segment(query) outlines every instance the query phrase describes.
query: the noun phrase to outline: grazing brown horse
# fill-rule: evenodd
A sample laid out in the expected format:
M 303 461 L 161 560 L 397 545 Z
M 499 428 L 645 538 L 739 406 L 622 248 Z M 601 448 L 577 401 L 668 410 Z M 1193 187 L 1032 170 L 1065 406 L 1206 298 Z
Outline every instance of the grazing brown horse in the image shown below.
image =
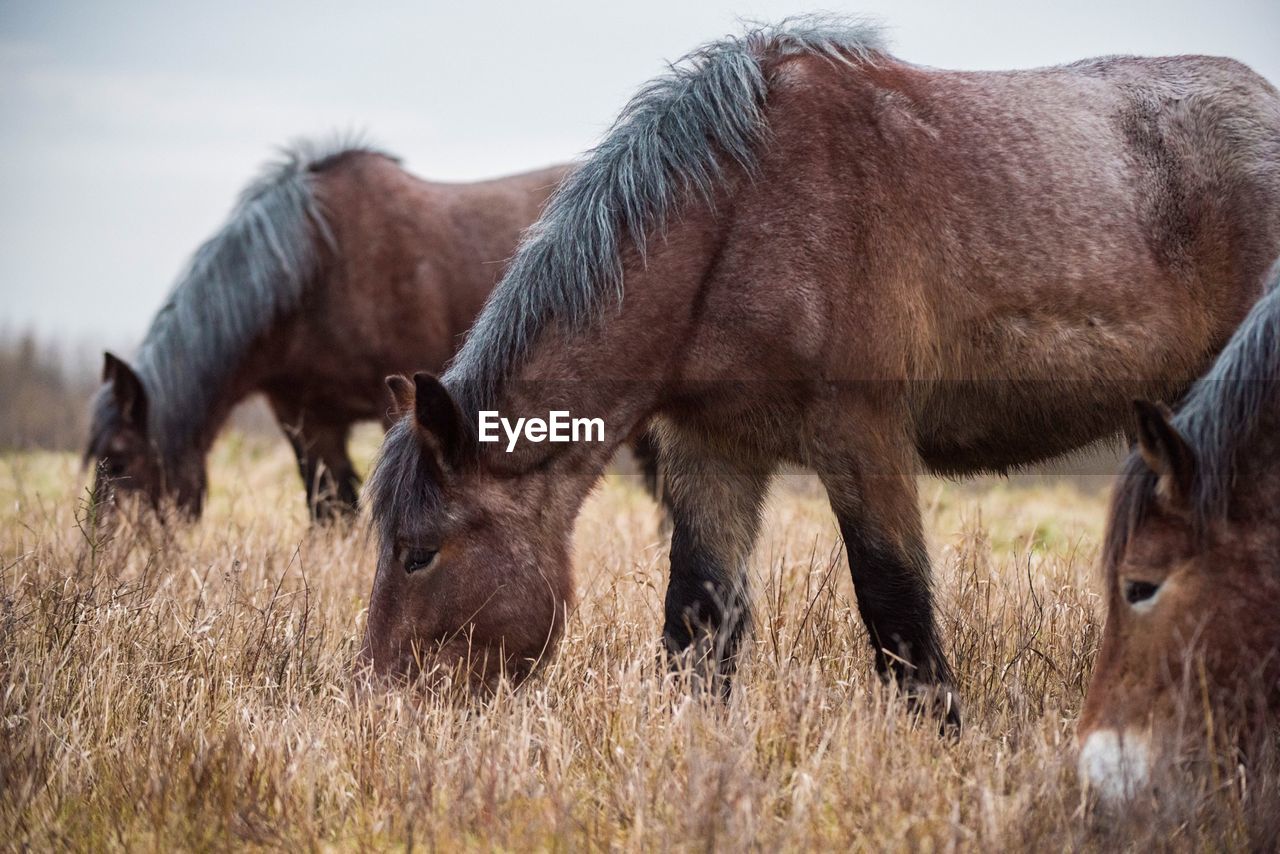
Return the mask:
M 376 670 L 403 674 L 466 661 L 476 682 L 528 671 L 558 640 L 573 592 L 569 544 L 575 516 L 617 442 L 649 418 L 657 418 L 674 523 L 663 639 L 676 660 L 715 660 L 726 675 L 748 616 L 747 566 L 771 474 L 784 461 L 813 468 L 824 483 L 845 540 L 859 607 L 881 674 L 896 676 L 918 699 L 949 703 L 952 677 L 936 628 L 915 475 L 1003 470 L 1070 451 L 1131 426 L 1131 399 L 1175 400 L 1205 368 L 1261 293 L 1268 264 L 1280 251 L 1280 98 L 1271 86 L 1236 61 L 1203 57 L 1094 59 L 1058 68 L 1002 73 L 940 71 L 898 61 L 865 26 L 807 17 L 705 46 L 643 89 L 547 204 L 442 381 L 423 373 L 397 387 L 409 415 L 389 430 L 365 494 L 379 528 L 380 550 L 369 610 L 366 651 Z M 514 451 L 476 440 L 480 411 L 513 419 L 551 410 L 604 419 L 606 442 L 522 442 Z
M 154 505 L 171 498 L 189 514 L 198 516 L 206 489 L 205 455 L 234 405 L 253 393 L 263 393 L 294 449 L 312 513 L 326 518 L 355 508 L 358 479 L 345 445 L 353 422 L 387 419 L 389 401 L 383 381 L 388 372 L 441 368 L 455 350 L 514 251 L 520 234 L 534 219 L 565 171 L 564 166 L 475 184 L 445 184 L 422 181 L 403 170 L 394 158 L 362 146 L 337 141 L 327 144 L 299 144 L 246 189 L 226 225 L 202 247 L 150 327 L 133 367 L 107 353 L 103 387 L 95 402 L 87 457 L 100 461 L 95 492 L 99 505 L 116 493 L 141 493 Z
M 1192 390 L 1176 416 L 1154 403 L 1139 403 L 1138 446 L 1126 462 L 1114 493 L 1103 562 L 1107 585 L 1108 613 L 1102 645 L 1079 725 L 1081 773 L 1109 800 L 1135 794 L 1152 781 L 1152 768 L 1176 758 L 1180 740 L 1188 748 L 1205 741 L 1205 698 L 1219 728 L 1240 727 L 1247 739 L 1280 713 L 1280 284 L 1278 280 L 1245 320 L 1211 370 Z

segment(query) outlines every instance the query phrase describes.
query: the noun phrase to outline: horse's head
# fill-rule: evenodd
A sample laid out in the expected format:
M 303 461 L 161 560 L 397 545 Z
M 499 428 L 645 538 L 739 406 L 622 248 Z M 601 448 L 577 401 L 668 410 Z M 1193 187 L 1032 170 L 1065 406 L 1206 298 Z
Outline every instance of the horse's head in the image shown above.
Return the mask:
M 93 502 L 100 521 L 108 522 L 118 502 L 141 502 L 157 511 L 171 501 L 185 514 L 194 517 L 200 514 L 205 488 L 205 474 L 202 456 L 198 453 L 172 458 L 162 453 L 149 428 L 148 416 L 150 401 L 145 387 L 139 376 L 126 362 L 110 353 L 105 353 L 103 386 L 95 403 L 85 460 L 96 462 Z
M 519 680 L 552 650 L 559 637 L 572 592 L 569 551 L 570 520 L 548 498 L 546 478 L 539 472 L 518 476 L 494 472 L 482 462 L 474 434 L 446 388 L 433 376 L 420 373 L 412 381 L 396 376 L 387 381 L 402 417 L 389 431 L 365 493 L 379 540 L 377 569 L 370 600 L 364 655 L 377 673 L 411 679 L 431 673 L 461 672 L 475 688 L 490 686 L 503 674 Z
M 1206 746 L 1207 725 L 1213 721 L 1219 733 L 1231 728 L 1246 733 L 1278 698 L 1274 690 L 1280 670 L 1280 555 L 1267 525 L 1234 514 L 1206 519 L 1196 504 L 1200 464 L 1195 447 L 1177 430 L 1163 406 L 1139 404 L 1139 443 L 1115 489 L 1104 560 L 1109 610 L 1102 643 L 1078 728 L 1081 773 L 1107 800 L 1121 800 L 1154 783 L 1156 770 Z

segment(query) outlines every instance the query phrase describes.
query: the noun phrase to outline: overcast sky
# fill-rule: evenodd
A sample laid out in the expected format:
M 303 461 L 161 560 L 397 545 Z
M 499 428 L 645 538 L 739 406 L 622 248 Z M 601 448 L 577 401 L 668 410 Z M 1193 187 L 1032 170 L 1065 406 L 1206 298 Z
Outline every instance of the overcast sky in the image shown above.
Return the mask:
M 873 2 L 812 5 L 801 0 L 649 0 L 621 3 L 598 0 L 479 2 L 187 2 L 0 0 L 0 330 L 32 329 L 68 340 L 129 346 L 137 341 L 189 253 L 219 225 L 238 191 L 277 145 L 297 136 L 354 128 L 404 159 L 411 170 L 428 178 L 469 180 L 564 161 L 591 146 L 635 88 L 698 43 L 738 29 L 739 18 L 768 20 L 816 9 L 866 14 L 887 25 L 895 54 L 921 64 L 970 69 L 1038 66 L 1106 53 L 1210 53 L 1242 59 L 1273 81 L 1280 81 L 1280 4 L 1277 0 L 1009 2 Z

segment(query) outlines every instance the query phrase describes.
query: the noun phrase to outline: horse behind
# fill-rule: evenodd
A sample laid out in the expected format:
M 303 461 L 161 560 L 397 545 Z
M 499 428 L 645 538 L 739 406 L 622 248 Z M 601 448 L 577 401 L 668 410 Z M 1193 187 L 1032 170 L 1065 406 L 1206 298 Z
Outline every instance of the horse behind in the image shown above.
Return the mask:
M 1109 801 L 1137 795 L 1153 783 L 1173 784 L 1175 779 L 1159 779 L 1181 756 L 1201 752 L 1212 729 L 1235 730 L 1246 748 L 1264 742 L 1280 719 L 1280 264 L 1276 265 L 1271 292 L 1256 305 L 1208 373 L 1193 388 L 1175 416 L 1152 402 L 1138 404 L 1138 444 L 1124 465 L 1114 491 L 1103 558 L 1108 612 L 1102 644 L 1078 728 L 1081 774 Z
M 345 446 L 353 422 L 389 419 L 384 376 L 408 369 L 440 369 L 450 357 L 498 278 L 521 233 L 565 174 L 562 167 L 468 185 L 424 182 L 402 169 L 395 158 L 365 146 L 337 140 L 329 143 L 298 143 L 247 187 L 225 225 L 200 249 L 151 324 L 132 366 L 108 353 L 103 387 L 95 401 L 87 456 L 100 462 L 95 495 L 138 493 L 156 503 L 171 498 L 190 515 L 199 515 L 206 489 L 205 455 L 236 402 L 262 392 L 294 449 L 312 513 L 325 519 L 351 510 L 357 501 L 358 478 Z
M 454 184 L 423 181 L 404 170 L 394 157 L 359 144 L 336 140 L 325 143 L 298 143 L 245 189 L 229 220 L 198 252 L 151 324 L 133 365 L 107 353 L 103 387 L 95 400 L 87 456 L 99 462 L 94 502 L 105 512 L 116 495 L 141 494 L 154 506 L 171 499 L 190 516 L 199 515 L 206 490 L 205 455 L 235 404 L 252 394 L 263 394 L 293 448 L 311 512 L 321 520 L 352 512 L 360 483 L 345 446 L 351 426 L 358 421 L 391 419 L 385 376 L 415 369 L 440 370 L 452 355 L 501 274 L 519 239 L 566 172 L 558 167 L 487 181 Z M 654 471 L 652 446 L 641 440 L 635 450 L 651 479 Z

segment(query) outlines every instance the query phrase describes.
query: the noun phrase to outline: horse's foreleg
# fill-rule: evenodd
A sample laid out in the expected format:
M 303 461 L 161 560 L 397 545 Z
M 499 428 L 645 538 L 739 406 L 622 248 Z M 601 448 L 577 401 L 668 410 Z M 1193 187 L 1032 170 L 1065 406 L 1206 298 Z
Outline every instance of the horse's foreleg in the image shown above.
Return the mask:
M 942 718 L 945 728 L 960 727 L 959 703 L 953 693 L 953 675 L 942 648 L 934 614 L 929 562 L 918 508 L 914 456 L 908 451 L 883 444 L 884 433 L 858 451 L 826 456 L 819 469 L 846 546 L 858 607 L 874 648 L 877 671 L 885 678 L 895 678 L 913 704 L 927 704 Z
M 760 513 L 773 465 L 727 458 L 674 431 L 663 431 L 661 441 L 668 500 L 673 523 L 670 576 L 665 602 L 664 645 L 673 667 L 689 665 L 720 680 L 721 689 L 727 692 L 737 650 L 750 621 L 747 564 L 759 525 Z
M 671 532 L 673 509 L 666 485 L 660 457 L 659 441 L 656 434 L 656 428 L 647 428 L 634 437 L 629 444 L 634 458 L 642 476 L 645 489 L 650 496 L 660 507 L 663 512 L 661 527 L 663 535 Z

